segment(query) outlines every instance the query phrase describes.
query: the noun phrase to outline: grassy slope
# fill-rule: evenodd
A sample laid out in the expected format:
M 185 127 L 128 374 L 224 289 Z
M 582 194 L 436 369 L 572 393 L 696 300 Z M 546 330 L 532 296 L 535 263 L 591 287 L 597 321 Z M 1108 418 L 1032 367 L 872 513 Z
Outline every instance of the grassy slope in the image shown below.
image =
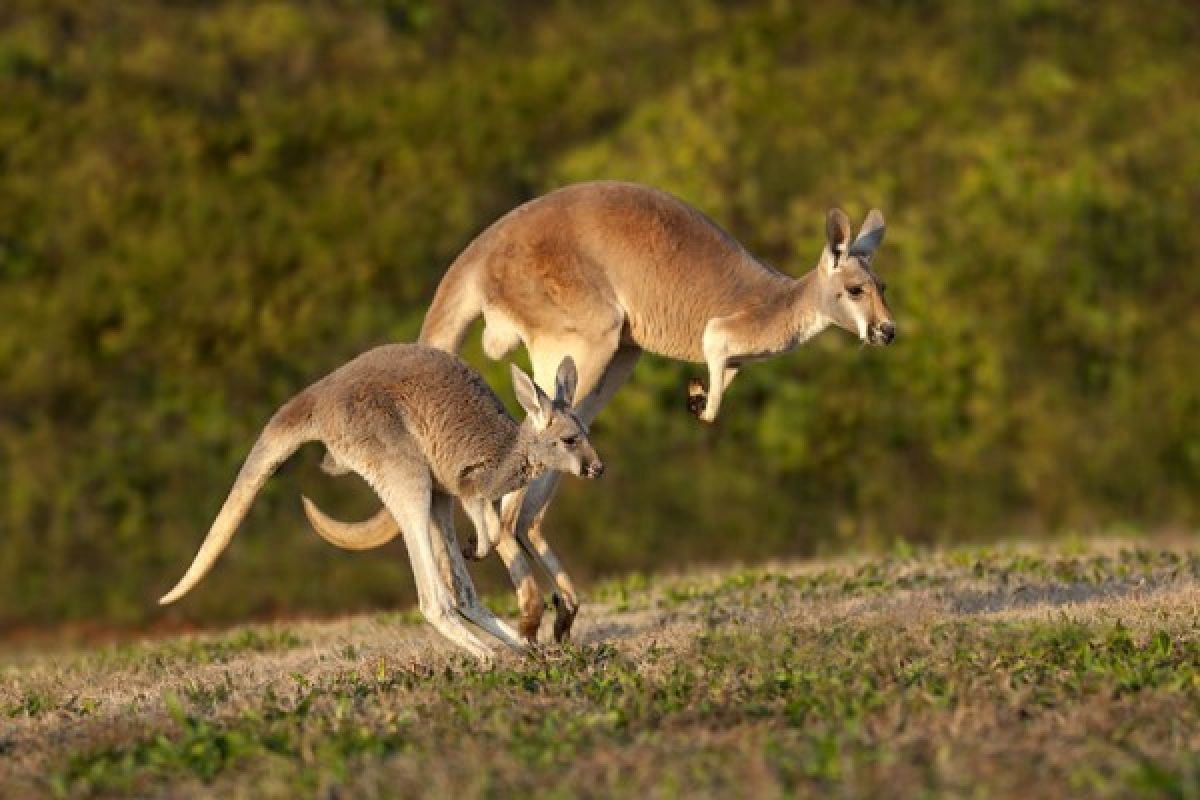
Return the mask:
M 434 796 L 593 795 L 666 796 L 922 794 L 1045 797 L 1096 795 L 1196 796 L 1200 789 L 1200 640 L 1197 627 L 1200 556 L 1192 540 L 1145 542 L 1098 540 L 1048 546 L 1002 546 L 656 578 L 633 578 L 595 588 L 581 623 L 580 645 L 525 659 L 503 655 L 493 670 L 481 670 L 453 654 L 408 612 L 242 630 L 216 636 L 166 639 L 84 652 L 9 654 L 0 664 L 0 786 L 12 792 L 242 796 Z

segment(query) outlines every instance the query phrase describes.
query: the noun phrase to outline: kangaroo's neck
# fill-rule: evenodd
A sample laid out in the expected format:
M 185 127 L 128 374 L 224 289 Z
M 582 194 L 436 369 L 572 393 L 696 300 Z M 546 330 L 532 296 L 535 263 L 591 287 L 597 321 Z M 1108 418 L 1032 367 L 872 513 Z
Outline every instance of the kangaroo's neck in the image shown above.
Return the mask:
M 796 345 L 801 344 L 822 331 L 829 325 L 829 321 L 822 309 L 821 292 L 816 269 L 815 268 L 799 278 L 792 280 L 784 291 L 787 310 L 787 324 L 789 336 Z
M 511 448 L 501 455 L 494 465 L 479 469 L 471 476 L 476 495 L 493 499 L 501 497 L 528 484 L 541 475 L 545 470 L 544 466 L 534 463 L 530 456 L 533 433 L 526 426 L 520 425 Z

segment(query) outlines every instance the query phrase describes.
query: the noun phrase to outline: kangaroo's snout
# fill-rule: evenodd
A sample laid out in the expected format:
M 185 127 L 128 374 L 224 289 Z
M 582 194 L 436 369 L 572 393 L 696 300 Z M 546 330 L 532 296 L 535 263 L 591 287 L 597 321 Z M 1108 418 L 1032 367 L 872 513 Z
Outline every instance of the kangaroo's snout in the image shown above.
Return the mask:
M 583 476 L 592 479 L 600 478 L 604 471 L 604 464 L 598 460 L 595 460 L 585 465 L 583 469 Z
M 889 320 L 878 325 L 871 331 L 871 337 L 872 343 L 879 345 L 888 345 L 895 339 L 896 333 L 896 328 L 895 323 Z

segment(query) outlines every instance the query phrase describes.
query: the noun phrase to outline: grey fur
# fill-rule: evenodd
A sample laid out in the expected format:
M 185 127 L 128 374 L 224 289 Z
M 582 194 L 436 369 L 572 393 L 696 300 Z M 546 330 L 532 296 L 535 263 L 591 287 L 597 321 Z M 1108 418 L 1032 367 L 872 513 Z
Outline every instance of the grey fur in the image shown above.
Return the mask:
M 582 425 L 568 407 L 547 402 L 537 418 L 517 424 L 478 374 L 454 355 L 424 345 L 394 344 L 369 351 L 320 380 L 284 404 L 265 427 L 191 566 L 175 588 L 159 601 L 164 604 L 175 601 L 197 584 L 228 544 L 258 491 L 278 466 L 305 442 L 320 441 L 329 450 L 322 467 L 335 473 L 353 471 L 365 479 L 380 496 L 399 528 L 372 541 L 374 547 L 403 532 L 413 565 L 422 612 L 439 631 L 474 654 L 485 659 L 492 652 L 463 625 L 458 613 L 515 648 L 524 647 L 516 634 L 482 607 L 463 563 L 446 503 L 456 496 L 471 516 L 484 552 L 499 538 L 499 524 L 494 503 L 549 470 L 566 470 L 581 475 L 596 475 L 603 469 Z M 364 541 L 336 536 L 324 537 L 337 545 L 363 550 Z M 567 360 L 560 366 L 565 376 L 575 370 Z

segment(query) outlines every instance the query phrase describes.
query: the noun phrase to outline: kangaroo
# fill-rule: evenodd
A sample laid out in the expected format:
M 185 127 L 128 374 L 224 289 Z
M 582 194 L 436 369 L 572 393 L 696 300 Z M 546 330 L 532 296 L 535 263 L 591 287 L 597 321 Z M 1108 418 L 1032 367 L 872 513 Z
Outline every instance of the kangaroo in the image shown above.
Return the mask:
M 587 437 L 587 430 L 571 407 L 578 375 L 571 357 L 564 357 L 556 372 L 554 401 L 514 364 L 512 374 L 518 400 L 529 416 L 518 426 L 480 375 L 452 354 L 423 345 L 395 344 L 373 349 L 344 365 L 286 402 L 268 422 L 252 449 L 194 561 L 178 584 L 159 603 L 174 603 L 200 581 L 229 542 L 259 490 L 277 467 L 305 442 L 320 441 L 327 449 L 323 467 L 332 473 L 356 472 L 379 494 L 395 524 L 387 537 L 324 536 L 333 544 L 354 549 L 381 545 L 402 530 L 413 568 L 421 613 L 439 632 L 478 658 L 488 660 L 493 652 L 464 625 L 459 615 L 518 651 L 526 648 L 522 639 L 481 604 L 461 557 L 453 529 L 453 497 L 459 498 L 476 529 L 476 555 L 482 558 L 501 537 L 496 502 L 552 469 L 597 478 L 604 468 Z
M 881 211 L 871 210 L 854 239 L 848 216 L 838 208 L 829 210 L 825 224 L 826 243 L 814 268 L 800 278 L 789 277 L 762 263 L 701 212 L 668 193 L 635 184 L 605 181 L 574 184 L 527 202 L 496 221 L 468 245 L 444 275 L 423 324 L 420 342 L 457 353 L 472 321 L 484 317 L 483 347 L 490 358 L 500 359 L 520 342 L 529 352 L 536 384 L 548 387 L 559 359 L 570 353 L 578 364 L 578 416 L 587 426 L 630 375 L 642 351 L 707 365 L 708 387 L 694 379 L 688 385 L 687 406 L 702 422 L 715 422 L 725 392 L 742 365 L 794 349 L 833 324 L 869 344 L 891 344 L 897 330 L 884 296 L 885 285 L 871 269 L 871 259 L 883 240 L 885 225 Z M 548 474 L 503 501 L 505 538 L 510 535 L 547 570 L 557 587 L 555 637 L 560 640 L 568 635 L 579 605 L 573 583 L 541 534 L 541 521 L 558 479 Z M 541 597 L 524 556 L 516 547 L 497 548 L 517 588 L 523 636 L 535 638 L 542 611 Z M 369 520 L 352 526 L 312 512 L 310 522 L 330 535 L 383 536 L 396 525 L 385 509 Z

